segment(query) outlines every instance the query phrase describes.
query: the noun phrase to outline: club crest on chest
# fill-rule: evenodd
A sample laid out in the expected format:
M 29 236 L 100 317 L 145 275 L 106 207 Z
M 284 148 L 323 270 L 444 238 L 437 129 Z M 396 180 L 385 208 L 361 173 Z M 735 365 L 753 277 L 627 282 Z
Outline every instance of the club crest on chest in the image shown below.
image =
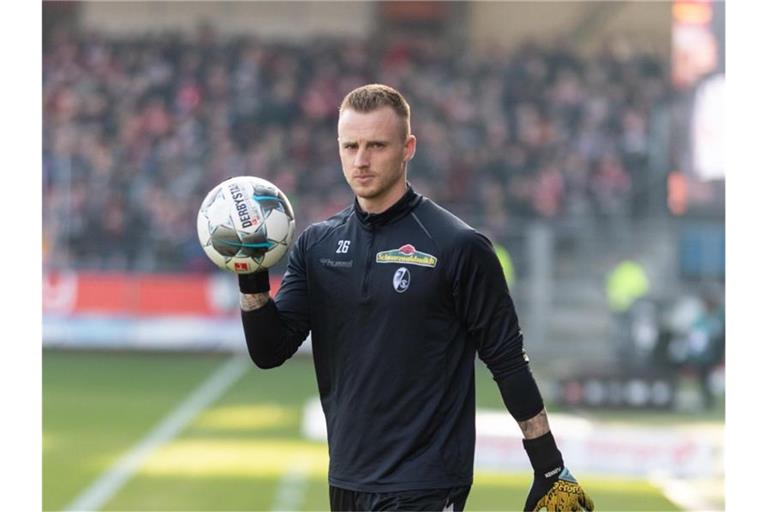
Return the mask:
M 393 276 L 393 286 L 396 292 L 401 293 L 407 290 L 410 285 L 411 280 L 411 276 L 409 270 L 405 267 L 399 267 L 395 272 Z

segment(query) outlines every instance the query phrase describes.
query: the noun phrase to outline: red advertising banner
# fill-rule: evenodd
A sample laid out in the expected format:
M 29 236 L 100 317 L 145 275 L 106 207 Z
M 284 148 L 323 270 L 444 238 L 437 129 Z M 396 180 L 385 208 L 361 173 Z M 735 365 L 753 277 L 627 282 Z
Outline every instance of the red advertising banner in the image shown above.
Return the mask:
M 52 272 L 43 274 L 43 314 L 74 315 L 82 314 L 95 315 L 159 316 L 214 316 L 231 315 L 237 312 L 239 301 L 237 281 L 234 275 L 228 274 L 195 275 L 70 272 Z M 280 283 L 280 276 L 272 276 L 272 289 L 274 294 Z

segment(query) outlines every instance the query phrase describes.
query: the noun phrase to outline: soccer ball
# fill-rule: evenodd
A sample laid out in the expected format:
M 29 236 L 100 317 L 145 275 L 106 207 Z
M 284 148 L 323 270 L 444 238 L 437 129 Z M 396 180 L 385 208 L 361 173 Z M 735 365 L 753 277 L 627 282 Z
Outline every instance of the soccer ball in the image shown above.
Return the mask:
M 213 188 L 204 199 L 197 215 L 197 229 L 199 240 L 206 255 L 220 268 L 238 273 L 247 274 L 272 267 L 283 257 L 294 240 L 295 224 L 293 209 L 286 195 L 272 183 L 264 179 L 248 176 L 241 176 L 228 179 Z

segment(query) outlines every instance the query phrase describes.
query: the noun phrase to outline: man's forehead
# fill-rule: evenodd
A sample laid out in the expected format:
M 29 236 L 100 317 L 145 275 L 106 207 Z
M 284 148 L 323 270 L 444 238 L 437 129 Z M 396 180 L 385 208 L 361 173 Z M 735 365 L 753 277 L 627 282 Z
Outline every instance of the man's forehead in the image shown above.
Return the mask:
M 383 138 L 398 137 L 401 130 L 401 121 L 393 109 L 388 107 L 384 107 L 370 112 L 360 112 L 348 108 L 343 110 L 340 114 L 338 124 L 338 128 L 339 138 Z

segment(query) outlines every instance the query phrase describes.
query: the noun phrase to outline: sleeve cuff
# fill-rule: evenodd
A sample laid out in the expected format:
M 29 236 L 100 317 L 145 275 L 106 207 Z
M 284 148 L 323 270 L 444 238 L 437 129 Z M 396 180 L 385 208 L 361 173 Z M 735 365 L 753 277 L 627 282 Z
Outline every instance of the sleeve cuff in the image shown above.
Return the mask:
M 547 433 L 537 438 L 531 439 L 523 439 L 523 445 L 527 453 L 533 469 L 536 474 L 545 474 L 558 468 L 563 469 L 563 461 L 561 453 L 557 447 L 553 436 L 551 432 Z
M 238 280 L 240 292 L 246 294 L 252 294 L 269 292 L 270 288 L 269 277 L 268 271 L 263 271 L 247 274 L 238 274 Z

